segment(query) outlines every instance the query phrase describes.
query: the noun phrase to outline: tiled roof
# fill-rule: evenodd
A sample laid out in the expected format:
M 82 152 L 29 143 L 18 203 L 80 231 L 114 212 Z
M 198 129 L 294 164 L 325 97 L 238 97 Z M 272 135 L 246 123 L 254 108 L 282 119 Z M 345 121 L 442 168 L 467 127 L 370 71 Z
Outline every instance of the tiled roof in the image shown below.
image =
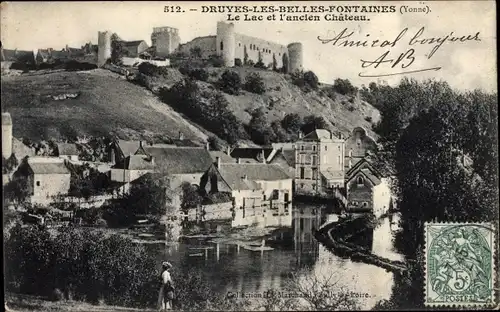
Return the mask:
M 262 151 L 264 151 L 264 158 L 265 156 L 266 160 L 273 151 L 273 148 L 235 148 L 231 151 L 230 156 L 236 159 L 238 158 L 243 159 L 252 159 L 257 161 L 258 162 L 262 162 Z
M 150 156 L 142 155 L 131 155 L 126 157 L 122 163 L 119 163 L 112 167 L 116 169 L 139 170 L 153 170 L 154 168 L 154 163 L 151 159 Z
M 381 180 L 376 176 L 374 174 L 371 170 L 367 168 L 362 168 L 361 171 L 374 185 L 377 185 L 381 183 Z
M 326 169 L 328 170 L 321 170 L 321 174 L 328 180 L 344 179 L 344 172 L 340 170 L 333 170 L 330 168 Z
M 217 159 L 217 157 L 219 157 L 221 161 L 221 163 L 236 163 L 236 159 L 235 159 L 228 155 L 224 152 L 220 151 L 209 151 L 213 161 L 214 163 Z
M 165 147 L 145 146 L 144 149 L 147 153 L 155 158 L 155 163 L 169 174 L 178 174 L 201 173 L 206 171 L 212 163 L 212 159 L 209 153 L 205 148 L 185 147 Z
M 258 185 L 253 181 L 273 181 L 291 179 L 291 178 L 279 165 L 259 164 L 227 164 L 221 163 L 221 165 L 218 169 L 223 178 L 233 190 L 238 190 L 259 189 Z
M 285 159 L 289 166 L 294 167 L 295 167 L 296 159 L 296 157 L 295 150 L 282 150 L 281 153 Z
M 132 41 L 121 41 L 124 46 L 129 47 L 134 47 L 139 46 L 142 42 L 146 42 L 143 40 L 134 40 Z
M 76 144 L 68 143 L 57 143 L 57 147 L 59 156 L 64 155 L 79 155 L 78 148 L 77 150 Z
M 334 135 L 329 131 L 325 129 L 316 129 L 303 137 L 302 140 L 312 140 L 316 141 L 331 140 L 331 139 L 338 140 L 339 138 Z
M 23 143 L 15 138 L 13 138 L 12 143 L 12 151 L 18 160 L 25 158 L 27 156 L 35 156 L 35 150 L 27 146 Z
M 33 173 L 38 174 L 70 174 L 69 170 L 63 162 L 45 163 L 30 163 L 31 162 L 28 163 Z
M 347 171 L 346 176 L 346 181 L 348 182 L 355 178 L 360 172 L 367 178 L 375 185 L 381 184 L 381 179 L 383 176 L 378 170 L 374 168 L 370 162 L 365 158 L 364 158 Z
M 124 156 L 133 155 L 136 153 L 140 146 L 140 141 L 132 141 L 118 140 L 118 145 Z

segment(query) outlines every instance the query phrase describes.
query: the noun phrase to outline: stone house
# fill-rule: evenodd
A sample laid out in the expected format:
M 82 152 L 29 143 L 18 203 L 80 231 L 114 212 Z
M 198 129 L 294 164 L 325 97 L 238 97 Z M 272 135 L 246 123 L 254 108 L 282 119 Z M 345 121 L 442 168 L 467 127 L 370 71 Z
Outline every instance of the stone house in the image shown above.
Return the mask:
M 68 194 L 70 187 L 70 181 L 71 175 L 69 169 L 66 167 L 65 160 L 60 158 L 35 156 L 26 158 L 13 175 L 13 179 L 21 179 L 25 182 L 25 186 L 29 191 L 32 203 L 47 204 L 53 201 L 53 197 Z
M 218 161 L 210 167 L 202 177 L 200 183 L 200 189 L 205 192 L 213 194 L 223 192 L 228 193 L 232 196 L 233 210 L 233 215 L 232 226 L 246 226 L 256 224 L 262 226 L 291 226 L 292 216 L 292 177 L 277 165 L 273 165 L 258 163 L 221 163 L 219 158 Z
M 377 217 L 387 212 L 391 205 L 392 197 L 390 186 L 391 176 L 377 169 L 375 164 L 368 158 L 364 158 L 359 161 L 350 169 L 346 173 L 346 188 L 348 205 L 347 206 L 347 211 L 352 212 L 373 212 Z
M 336 188 L 343 188 L 344 184 L 344 161 L 345 147 L 343 139 L 335 136 L 330 131 L 323 129 L 317 129 L 304 136 L 301 133 L 298 140 L 295 145 L 295 193 L 310 194 L 324 193 L 327 189 Z
M 355 127 L 350 136 L 346 139 L 345 144 L 345 166 L 346 170 L 348 170 L 365 157 L 378 151 L 377 144 L 373 138 L 369 136 L 364 128 L 360 127 Z
M 135 40 L 133 41 L 122 41 L 123 47 L 126 52 L 125 51 L 126 56 L 132 57 L 136 57 L 138 56 L 147 50 L 149 46 L 147 44 L 144 40 Z
M 58 157 L 69 160 L 74 161 L 78 161 L 79 159 L 79 152 L 76 146 L 76 144 L 70 143 L 58 143 L 56 144 L 57 148 L 57 153 Z

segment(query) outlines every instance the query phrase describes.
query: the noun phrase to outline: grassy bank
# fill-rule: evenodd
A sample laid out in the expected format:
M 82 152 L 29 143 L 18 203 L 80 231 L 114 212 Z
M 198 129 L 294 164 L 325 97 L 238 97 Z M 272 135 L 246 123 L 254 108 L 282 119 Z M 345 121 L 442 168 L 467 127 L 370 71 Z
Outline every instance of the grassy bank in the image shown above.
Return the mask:
M 5 293 L 5 310 L 14 312 L 23 311 L 39 311 L 43 312 L 54 311 L 58 311 L 65 312 L 73 311 L 111 312 L 135 312 L 142 311 L 140 312 L 157 311 L 153 309 L 140 309 L 106 305 L 102 304 L 94 305 L 85 302 L 64 300 L 65 301 L 49 301 L 42 297 L 33 296 L 10 293 Z

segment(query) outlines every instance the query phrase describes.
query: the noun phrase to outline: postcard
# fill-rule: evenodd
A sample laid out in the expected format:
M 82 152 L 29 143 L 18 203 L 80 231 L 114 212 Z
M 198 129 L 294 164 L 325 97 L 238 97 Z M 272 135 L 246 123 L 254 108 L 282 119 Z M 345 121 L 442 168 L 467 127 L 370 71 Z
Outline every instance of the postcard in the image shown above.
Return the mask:
M 358 310 L 499 309 L 498 252 L 498 119 L 496 5 L 495 1 L 205 1 L 7 2 L 1 4 L 1 56 L 4 307 L 6 311 L 306 311 Z

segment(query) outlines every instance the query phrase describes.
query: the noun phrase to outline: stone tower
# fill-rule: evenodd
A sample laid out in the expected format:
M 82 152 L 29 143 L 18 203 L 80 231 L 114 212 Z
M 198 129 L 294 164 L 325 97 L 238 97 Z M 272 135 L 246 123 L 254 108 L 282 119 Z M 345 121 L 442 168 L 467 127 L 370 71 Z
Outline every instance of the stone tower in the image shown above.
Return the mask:
M 156 56 L 165 57 L 172 53 L 179 47 L 180 43 L 180 38 L 179 34 L 178 29 L 170 27 L 164 26 L 166 27 L 154 27 L 151 37 L 152 46 L 156 47 L 155 48 Z
M 13 141 L 12 132 L 12 121 L 10 113 L 2 113 L 2 156 L 6 159 L 8 159 L 12 154 L 12 139 Z
M 216 45 L 216 54 L 223 57 L 225 67 L 234 67 L 235 52 L 236 46 L 235 34 L 234 27 L 233 23 L 217 22 Z
M 289 65 L 288 69 L 290 73 L 291 73 L 298 70 L 299 71 L 303 70 L 303 55 L 302 44 L 300 43 L 291 43 L 287 46 L 288 50 L 288 57 Z
M 103 31 L 105 32 L 98 32 L 98 67 L 102 67 L 111 56 L 111 32 L 107 31 Z

